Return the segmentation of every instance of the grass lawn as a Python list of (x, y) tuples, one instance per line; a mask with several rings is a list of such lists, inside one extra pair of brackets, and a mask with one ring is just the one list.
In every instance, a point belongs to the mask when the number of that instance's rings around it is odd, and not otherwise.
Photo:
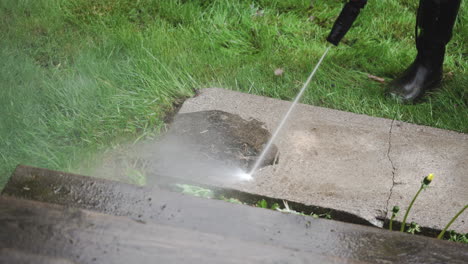
[[(195, 89), (214, 86), (287, 100), (293, 98), (326, 47), (325, 38), (342, 6), (341, 0), (118, 0), (1, 0), (0, 8), (0, 188), (18, 163), (74, 172), (77, 164), (93, 159), (93, 154), (115, 146), (124, 140), (136, 140), (157, 135), (163, 124), (164, 113), (171, 110), (173, 103), (179, 98), (193, 95)], [(384, 85), (367, 78), (368, 73), (390, 80), (411, 63), (416, 53), (414, 46), (414, 28), (417, 0), (371, 0), (339, 47), (331, 50), (302, 101), (304, 103), (464, 132), (468, 132), (468, 11), (463, 0), (453, 39), (448, 46), (445, 67), (445, 85), (430, 96), (427, 102), (417, 105), (400, 105), (383, 97)], [(282, 76), (273, 75), (276, 68), (285, 70)]]

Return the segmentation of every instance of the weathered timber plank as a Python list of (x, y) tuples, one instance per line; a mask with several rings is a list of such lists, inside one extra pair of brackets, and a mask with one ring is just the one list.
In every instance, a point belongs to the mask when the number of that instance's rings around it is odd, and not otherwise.
[[(415, 236), (368, 227), (296, 215), (287, 215), (272, 211), (218, 201), (185, 196), (180, 194), (156, 189), (149, 189), (86, 177), (66, 174), (33, 168), (23, 167), (21, 173), (16, 173), (8, 185), (4, 193), (37, 200), (98, 211), (132, 218), (137, 221), (161, 224), (249, 241), (281, 247), (285, 246), (298, 251), (334, 256), (343, 256), (352, 255), (354, 259), (365, 261), (381, 260), (400, 262), (411, 256), (419, 260), (423, 258), (428, 264), (433, 259), (446, 258), (458, 260), (467, 258), (467, 246), (423, 237)], [(58, 186), (65, 190), (74, 190), (70, 192), (53, 191)], [(83, 192), (79, 190), (78, 186), (87, 186)], [(34, 188), (43, 189), (39, 192)], [(20, 190), (19, 194), (14, 190)], [(24, 190), (25, 185), (28, 190)]]
[[(303, 252), (285, 247), (280, 247), (236, 239), (231, 237), (157, 224), (146, 224), (125, 218), (112, 216), (76, 209), (2, 196), (0, 200), (0, 248), (12, 248), (18, 252), (27, 252), (28, 256), (35, 254), (51, 259), (61, 259), (76, 263), (312, 263), (342, 263), (344, 259), (337, 257), (326, 257), (308, 252)], [(3, 256), (9, 251), (0, 251)]]

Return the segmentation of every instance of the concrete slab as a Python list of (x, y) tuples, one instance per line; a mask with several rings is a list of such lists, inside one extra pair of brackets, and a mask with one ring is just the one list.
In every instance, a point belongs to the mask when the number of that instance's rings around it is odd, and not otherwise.
[[(412, 220), (426, 226), (442, 229), (455, 211), (468, 201), (467, 183), (468, 145), (468, 135), (384, 119), (307, 105), (298, 105), (282, 134), (275, 143), (280, 151), (279, 163), (265, 168), (258, 172), (254, 181), (246, 183), (227, 183), (227, 187), (267, 196), (295, 201), (308, 205), (312, 205), (346, 211), (363, 218), (376, 225), (383, 225), (382, 220), (389, 217), (389, 211), (394, 204), (404, 208), (419, 187), (422, 177), (430, 172), (438, 175), (432, 187), (426, 194), (432, 192), (430, 198), (420, 203), (414, 212)], [(266, 128), (271, 132), (276, 128), (291, 102), (215, 88), (201, 90), (199, 95), (186, 101), (178, 113), (186, 113), (211, 110), (219, 110), (238, 115), (245, 119), (255, 119), (264, 123)], [(467, 215), (462, 215), (452, 228), (460, 232), (467, 232)], [(443, 204), (446, 206), (434, 206), (434, 204)]]
[[(398, 205), (402, 208), (406, 208), (420, 185), (421, 179), (430, 173), (434, 173), (435, 177), (429, 188), (420, 194), (407, 221), (415, 221), (421, 225), (437, 229), (448, 223), (454, 215), (468, 203), (468, 135), (395, 121), (392, 130), (390, 142), (391, 146), (389, 156), (395, 168), (394, 183), (389, 202), (389, 208)], [(468, 213), (466, 212), (450, 227), (464, 233), (468, 232)], [(400, 220), (404, 217), (402, 214), (396, 219)]]
[[(138, 149), (139, 159), (147, 161), (146, 171), (159, 175), (166, 175), (201, 182), (215, 182), (219, 180), (219, 175), (231, 175), (231, 180), (235, 182), (238, 177), (243, 175), (242, 170), (252, 167), (261, 151), (272, 135), (264, 128), (259, 121), (252, 120), (248, 121), (236, 115), (221, 111), (214, 110), (212, 111), (200, 111), (195, 113), (179, 114), (176, 121), (171, 123), (171, 128), (161, 140), (142, 143)], [(261, 163), (265, 165), (273, 164), (278, 149), (274, 145)], [(160, 180), (153, 177), (147, 177), (147, 183), (151, 185), (156, 183)], [(224, 177), (221, 182), (227, 181)]]
[(21, 264), (75, 264), (75, 263), (66, 259), (46, 256), (41, 255), (23, 251), (15, 249), (7, 248), (2, 248), (0, 251), (0, 263)]

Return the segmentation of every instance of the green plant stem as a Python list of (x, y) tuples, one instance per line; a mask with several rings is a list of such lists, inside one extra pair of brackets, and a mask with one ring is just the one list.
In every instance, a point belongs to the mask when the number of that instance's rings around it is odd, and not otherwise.
[(407, 217), (416, 199), (420, 193), (424, 188), (424, 184), (422, 184), (420, 188), (412, 200), (407, 210), (406, 211), (400, 230), (402, 232), (404, 232), (405, 227), (406, 223)]
[(395, 214), (392, 214), (392, 216), (390, 220), (389, 229), (391, 232), (393, 229), (393, 221), (395, 217)]
[(437, 239), (439, 239), (443, 238), (444, 235), (446, 231), (451, 225), (464, 211), (468, 206), (468, 205), (464, 205), (466, 206), (460, 210), (451, 220), (445, 227), (438, 236)]

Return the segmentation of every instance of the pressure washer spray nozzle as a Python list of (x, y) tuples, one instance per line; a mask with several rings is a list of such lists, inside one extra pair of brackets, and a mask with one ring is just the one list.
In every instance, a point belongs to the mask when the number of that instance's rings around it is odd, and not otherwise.
[(327, 38), (327, 41), (331, 43), (336, 46), (337, 46), (342, 39), (349, 30), (359, 14), (361, 9), (367, 4), (367, 0), (351, 0), (345, 4), (339, 16), (335, 22), (330, 33)]

